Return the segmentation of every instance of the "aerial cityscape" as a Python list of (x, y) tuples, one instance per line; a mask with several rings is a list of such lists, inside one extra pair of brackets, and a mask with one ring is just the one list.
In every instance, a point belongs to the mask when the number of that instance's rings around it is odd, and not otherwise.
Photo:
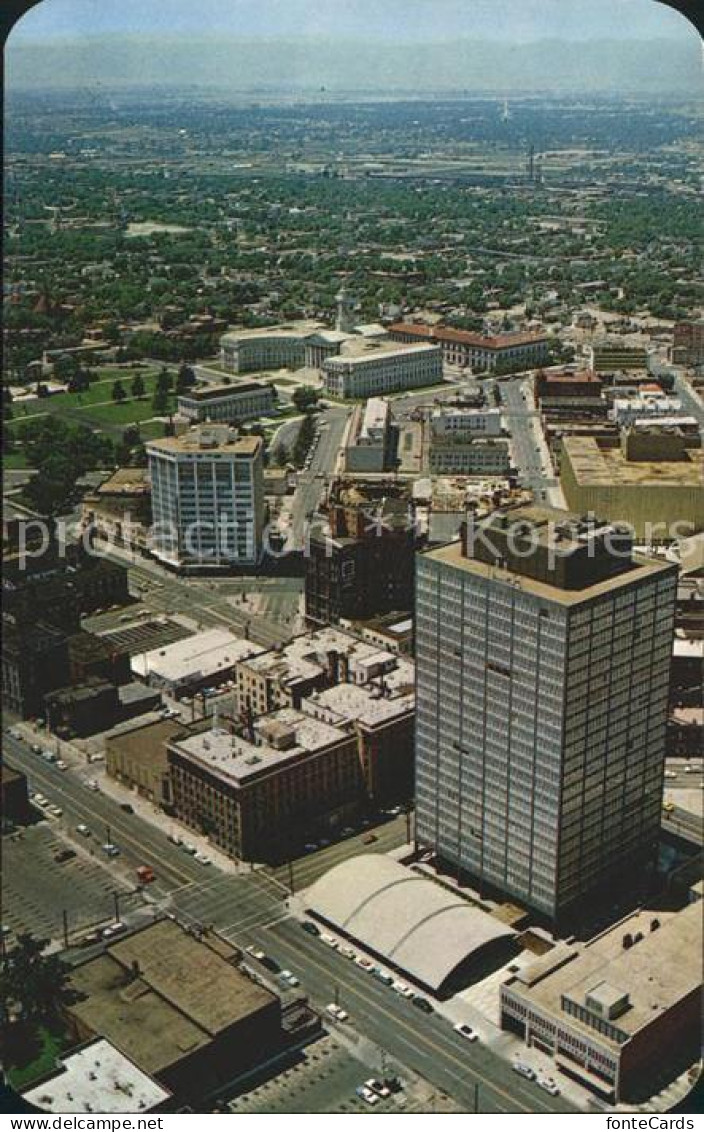
[(622, 1117), (696, 1112), (702, 1081), (702, 915), (704, 911), (704, 325), (702, 43), (693, 25), (657, 0), (474, 0), (348, 0), (204, 0), (200, 13), (187, 0), (41, 0), (18, 22), (6, 45), (3, 195), (3, 558), (0, 1112), (144, 1116), (127, 1127), (167, 1128), (169, 1114), (442, 1114)]

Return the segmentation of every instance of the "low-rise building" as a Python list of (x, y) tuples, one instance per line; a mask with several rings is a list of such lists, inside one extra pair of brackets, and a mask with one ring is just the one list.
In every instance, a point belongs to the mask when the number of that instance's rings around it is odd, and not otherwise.
[(173, 720), (158, 719), (145, 722), (141, 721), (119, 727), (106, 737), (105, 746), (106, 768), (108, 775), (125, 785), (158, 806), (168, 809), (171, 805), (171, 790), (166, 743), (187, 731), (187, 726)]
[(146, 681), (152, 686), (178, 696), (194, 692), (215, 682), (219, 683), (233, 677), (238, 663), (263, 651), (261, 646), (235, 636), (227, 629), (213, 628), (165, 646), (134, 656), (131, 661), (132, 670), (136, 676)]
[(357, 740), (359, 758), (368, 797), (376, 807), (413, 797), (413, 755), (415, 712), (415, 668), (411, 661), (399, 658), (392, 669), (384, 661), (377, 664), (385, 670), (361, 684), (342, 682), (324, 690), (313, 693), (302, 702), (302, 710), (316, 718), (335, 726), (353, 731)]
[(682, 402), (677, 398), (640, 392), (642, 394), (631, 397), (622, 397), (618, 396), (613, 399), (609, 415), (619, 426), (627, 426), (639, 420), (665, 418), (675, 418), (686, 415), (682, 413)]
[(597, 415), (605, 411), (602, 401), (603, 380), (591, 370), (573, 371), (569, 370), (553, 371), (539, 371), (535, 376), (534, 387), (535, 398), (542, 413), (568, 415), (576, 412)]
[(54, 1113), (94, 1113), (127, 1114), (169, 1111), (171, 1092), (163, 1087), (151, 1076), (145, 1073), (108, 1040), (99, 1037), (60, 1057), (51, 1072), (23, 1093), (24, 1100), (39, 1110)]
[(618, 1102), (645, 1100), (651, 1095), (654, 1083), (669, 1074), (674, 1078), (699, 1057), (702, 972), (702, 916), (696, 904), (674, 914), (637, 913), (584, 946), (561, 944), (505, 982), (501, 988), (501, 1027), (521, 1034), (527, 1042), (552, 1055), (559, 1069), (606, 1099)]
[(93, 528), (97, 535), (115, 545), (145, 549), (152, 517), (151, 504), (151, 487), (146, 468), (120, 468), (94, 490), (84, 495), (82, 503), (82, 518), (84, 526)]
[(549, 353), (548, 340), (544, 333), (521, 331), (489, 336), (438, 325), (431, 326), (420, 323), (395, 323), (389, 329), (389, 336), (394, 341), (410, 343), (415, 342), (439, 343), (445, 363), (470, 368), (479, 372), (515, 368), (527, 368), (543, 364), (547, 361)]
[(347, 341), (345, 352), (326, 359), (322, 367), (323, 384), (327, 394), (339, 398), (364, 398), (381, 396), (391, 393), (440, 383), (443, 379), (442, 352), (439, 346), (390, 343), (382, 344), (362, 338), (355, 338)]
[(366, 621), (351, 622), (349, 627), (365, 640), (394, 655), (412, 656), (414, 649), (414, 625), (412, 617), (402, 613), (398, 613), (394, 611), (386, 615)]
[(510, 473), (511, 464), (509, 444), (508, 440), (481, 438), (466, 439), (460, 435), (450, 435), (443, 437), (431, 435), (428, 452), (428, 471), (435, 475), (506, 476)]
[(244, 1072), (252, 1069), (280, 1052), (283, 1045), (280, 999), (237, 969), (239, 950), (212, 932), (198, 936), (167, 918), (133, 932), (108, 946), (102, 954), (72, 967), (70, 984), (77, 993), (77, 1000), (64, 1008), (70, 1028), (78, 1042), (102, 1036), (182, 1103), (200, 1101)]
[(597, 374), (612, 374), (618, 372), (637, 370), (647, 371), (648, 362), (648, 351), (642, 347), (629, 346), (615, 340), (607, 340), (596, 344), (589, 348), (590, 368)]
[(696, 367), (704, 365), (704, 319), (691, 319), (676, 323), (674, 329), (673, 352), (672, 360), (675, 364)]
[(188, 391), (178, 397), (177, 408), (180, 416), (194, 423), (209, 421), (239, 422), (265, 415), (277, 406), (277, 393), (273, 384), (262, 382), (242, 382), (231, 385), (210, 385)]
[(450, 405), (433, 410), (430, 417), (431, 432), (438, 437), (501, 437), (503, 429), (501, 410), (495, 409), (477, 410)]
[(579, 514), (593, 513), (613, 521), (630, 524), (638, 538), (654, 542), (666, 542), (704, 529), (704, 452), (680, 433), (655, 430), (631, 430), (623, 435), (619, 445), (588, 436), (564, 438), (562, 443), (561, 484), (569, 508)]
[(214, 727), (211, 731), (168, 742), (168, 753), (175, 815), (187, 825), (205, 835), (231, 857), (247, 860), (278, 861), (317, 830), (332, 828), (356, 812), (365, 800), (365, 785), (360, 766), (355, 737), (347, 731), (317, 720), (290, 707), (255, 720), (248, 720), (239, 729)]
[(381, 473), (387, 469), (390, 444), (391, 411), (389, 402), (382, 398), (372, 397), (364, 405), (355, 409), (351, 429), (350, 440), (345, 449), (345, 471), (356, 473)]

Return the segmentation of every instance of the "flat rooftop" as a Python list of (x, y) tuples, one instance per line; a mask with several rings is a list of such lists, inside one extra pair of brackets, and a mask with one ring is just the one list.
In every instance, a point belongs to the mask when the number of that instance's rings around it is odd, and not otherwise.
[(438, 346), (433, 343), (414, 343), (380, 342), (359, 337), (354, 337), (346, 340), (339, 355), (335, 355), (326, 359), (323, 366), (337, 368), (349, 364), (354, 365), (384, 357), (406, 357), (420, 353), (426, 353), (438, 350)]
[(463, 555), (461, 543), (457, 541), (426, 553), (421, 557), (439, 562), (488, 581), (501, 582), (512, 588), (552, 603), (570, 607), (620, 588), (635, 584), (663, 572), (664, 567), (662, 562), (634, 555), (632, 569), (577, 590), (569, 590), (540, 581)]
[(650, 485), (660, 487), (670, 486), (675, 487), (688, 486), (704, 488), (704, 449), (691, 448), (686, 451), (687, 459), (675, 461), (629, 461), (623, 455), (620, 448), (601, 447), (595, 438), (590, 436), (574, 436), (563, 439), (564, 451), (569, 460), (575, 480), (581, 485), (618, 486)]
[[(624, 994), (629, 994), (629, 1007), (610, 1021), (618, 1029), (631, 1036), (699, 987), (702, 981), (702, 914), (696, 903), (676, 913), (639, 912), (582, 948), (556, 949), (509, 980), (509, 984), (540, 1007), (563, 1019), (565, 1023), (604, 1043), (618, 1047), (619, 1043), (561, 1010), (561, 997), (565, 996), (581, 1005), (592, 991), (613, 1001)], [(644, 937), (626, 950), (623, 946), (623, 937), (628, 933), (633, 939), (639, 931)], [(657, 917), (661, 926), (652, 932), (651, 923)]]
[(95, 493), (99, 495), (115, 494), (126, 495), (139, 495), (150, 492), (147, 468), (129, 468), (125, 467), (117, 470), (106, 480), (95, 489)]
[(403, 716), (415, 709), (415, 690), (413, 682), (413, 666), (412, 666), (406, 692), (391, 691), (390, 695), (385, 695), (378, 684), (361, 686), (347, 683), (314, 693), (302, 702), (306, 710), (322, 709), (335, 724), (341, 726), (356, 722), (371, 728)]
[(223, 399), (236, 399), (242, 396), (252, 393), (272, 391), (271, 385), (266, 382), (249, 381), (230, 385), (225, 384), (198, 389), (189, 390), (179, 395), (179, 400), (193, 400), (197, 402), (206, 402)]
[(73, 1015), (122, 1050), (145, 1072), (154, 1075), (208, 1044), (231, 1025), (276, 1002), (275, 996), (238, 971), (232, 963), (238, 951), (217, 936), (198, 940), (173, 921), (164, 919), (116, 942), (101, 955), (72, 969), (71, 984), (86, 996), (70, 1008)]
[(23, 1093), (24, 1099), (41, 1110), (57, 1113), (94, 1113), (109, 1112), (114, 1114), (148, 1112), (168, 1099), (171, 1094), (145, 1073), (106, 1039), (100, 1037), (83, 1048), (61, 1058), (58, 1072), (40, 1084)]
[(324, 323), (314, 320), (297, 320), (290, 323), (280, 324), (268, 327), (254, 328), (244, 328), (240, 330), (229, 330), (221, 337), (221, 341), (229, 341), (233, 342), (272, 338), (305, 337), (320, 332), (328, 333)]
[(454, 342), (485, 349), (501, 349), (534, 344), (547, 340), (547, 334), (543, 332), (518, 331), (499, 335), (484, 335), (473, 332), (455, 329), (439, 324), (431, 326), (419, 323), (396, 323), (389, 328), (389, 333), (403, 333), (438, 342)]
[(251, 657), (262, 651), (261, 646), (233, 635), (229, 630), (214, 628), (132, 657), (131, 662), (132, 671), (144, 678), (155, 675), (172, 682), (188, 678), (206, 677), (227, 669), (238, 662)]
[(347, 657), (351, 672), (396, 666), (397, 657), (371, 643), (332, 627), (326, 627), (295, 638), (281, 650), (272, 650), (261, 652), (247, 661), (247, 668), (255, 673), (279, 677), (285, 674), (291, 680), (313, 677), (322, 673), (327, 667), (330, 653)]
[[(240, 786), (267, 772), (278, 769), (293, 759), (325, 750), (351, 738), (349, 734), (337, 727), (316, 719), (292, 708), (285, 708), (257, 719), (254, 724), (254, 731), (258, 741), (253, 742), (245, 738), (233, 735), (227, 729), (215, 727), (211, 730), (171, 743), (172, 748), (203, 766), (221, 778)], [(288, 733), (294, 737), (290, 746), (278, 748), (270, 742), (276, 737), (280, 739)]]
[(254, 456), (262, 448), (263, 442), (259, 436), (240, 436), (233, 430), (227, 430), (226, 426), (211, 425), (209, 429), (205, 426), (197, 426), (179, 436), (173, 436), (147, 442), (147, 452), (158, 452), (172, 455), (183, 454), (195, 454), (224, 453), (231, 455), (249, 457)]

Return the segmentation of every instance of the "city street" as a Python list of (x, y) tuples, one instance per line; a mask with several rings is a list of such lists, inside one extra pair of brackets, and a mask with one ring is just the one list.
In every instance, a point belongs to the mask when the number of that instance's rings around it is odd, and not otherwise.
[(539, 417), (525, 378), (521, 377), (501, 382), (502, 409), (508, 430), (511, 434), (514, 464), (518, 470), (521, 484), (533, 491), (537, 501), (549, 503), (554, 506), (564, 506), (559, 481), (554, 475), (549, 453), (540, 428)]

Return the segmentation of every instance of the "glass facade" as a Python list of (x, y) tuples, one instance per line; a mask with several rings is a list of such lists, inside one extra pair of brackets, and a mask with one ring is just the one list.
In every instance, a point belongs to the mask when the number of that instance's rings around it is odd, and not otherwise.
[(638, 585), (619, 585), (580, 605), (541, 598), (504, 578), (492, 578), (421, 555), (417, 567), (417, 722), (416, 761), (418, 842), (434, 847), (440, 857), (551, 917), (590, 888), (617, 863), (654, 840), (659, 825), (670, 654), (673, 630), (674, 583), (670, 575)]

